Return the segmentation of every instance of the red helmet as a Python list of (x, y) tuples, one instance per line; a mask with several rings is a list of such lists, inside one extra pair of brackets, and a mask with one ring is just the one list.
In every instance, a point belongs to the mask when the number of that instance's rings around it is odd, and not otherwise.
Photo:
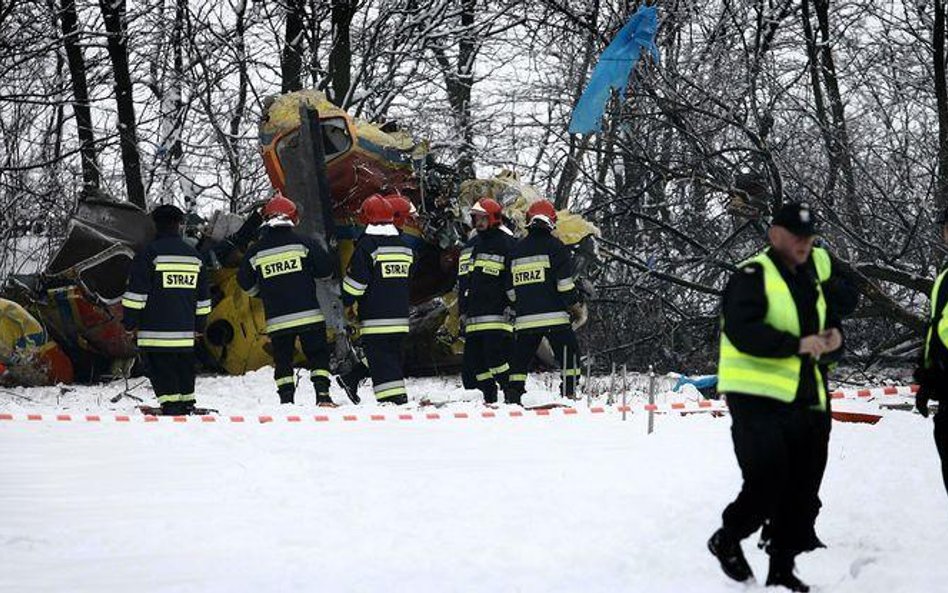
[(393, 217), (394, 223), (397, 228), (402, 228), (409, 220), (417, 215), (417, 210), (412, 202), (398, 194), (390, 194), (383, 197), (393, 209)]
[(557, 220), (557, 213), (552, 203), (545, 199), (541, 199), (531, 204), (527, 211), (527, 224), (532, 225), (535, 220), (544, 222), (550, 229), (555, 228)]
[(389, 224), (393, 223), (394, 214), (391, 205), (379, 194), (373, 194), (364, 200), (361, 206), (359, 213), (361, 222), (366, 225), (375, 224)]
[(279, 217), (283, 217), (289, 220), (295, 225), (298, 223), (298, 210), (294, 202), (286, 197), (278, 190), (274, 195), (264, 206), (262, 210), (262, 215), (265, 220), (270, 220)]
[(490, 228), (499, 226), (502, 221), (502, 206), (496, 201), (488, 197), (484, 197), (479, 200), (470, 210), (471, 215), (479, 215), (486, 216)]

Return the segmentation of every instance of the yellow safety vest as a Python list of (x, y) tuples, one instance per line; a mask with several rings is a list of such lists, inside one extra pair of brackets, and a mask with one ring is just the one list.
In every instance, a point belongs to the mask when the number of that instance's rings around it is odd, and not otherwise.
[[(802, 360), (798, 354), (782, 358), (758, 357), (742, 352), (734, 346), (724, 333), (722, 321), (717, 391), (724, 393), (741, 393), (772, 398), (787, 403), (794, 401), (798, 389)], [(801, 333), (798, 311), (788, 286), (775, 264), (765, 251), (741, 263), (741, 267), (755, 263), (761, 265), (764, 273), (764, 287), (768, 306), (764, 321), (770, 326), (798, 337)], [(832, 272), (829, 254), (824, 248), (813, 248), (812, 256), (817, 272), (817, 308), (820, 332), (825, 328), (827, 306), (821, 284), (830, 278)], [(826, 393), (819, 365), (814, 364), (814, 370), (819, 399), (818, 409), (826, 410)]]
[[(930, 298), (930, 321), (926, 336), (923, 359), (925, 368), (930, 368), (932, 363), (931, 358), (931, 345), (934, 331), (937, 338), (948, 348), (948, 316), (945, 315), (944, 309), (945, 305), (943, 303), (941, 312), (938, 308), (939, 303), (937, 301), (940, 288), (948, 272), (948, 268), (939, 274), (935, 281)], [(937, 313), (941, 313), (940, 317)]]

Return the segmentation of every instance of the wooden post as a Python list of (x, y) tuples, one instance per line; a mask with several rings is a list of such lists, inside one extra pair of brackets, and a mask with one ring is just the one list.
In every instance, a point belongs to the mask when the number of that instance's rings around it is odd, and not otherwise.
[(584, 383), (586, 394), (587, 408), (591, 408), (592, 389), (590, 389), (590, 382), (592, 378), (591, 368), (592, 366), (592, 358), (591, 356), (587, 358), (587, 373), (586, 378)]
[(655, 403), (655, 378), (653, 365), (649, 365), (649, 376), (648, 401), (650, 406), (648, 420), (648, 428), (647, 433), (650, 434), (654, 431), (654, 410), (652, 407)]
[(611, 369), (610, 382), (610, 391), (607, 400), (607, 405), (613, 405), (615, 402), (615, 393), (616, 379), (615, 381), (616, 365), (614, 361), (613, 361)]
[[(573, 399), (566, 394), (568, 393), (567, 386), (567, 380), (568, 380), (566, 363), (567, 357), (567, 349), (564, 344), (563, 350), (563, 354), (561, 364), (561, 395), (567, 399)], [(573, 397), (575, 397), (575, 393), (574, 391)]]

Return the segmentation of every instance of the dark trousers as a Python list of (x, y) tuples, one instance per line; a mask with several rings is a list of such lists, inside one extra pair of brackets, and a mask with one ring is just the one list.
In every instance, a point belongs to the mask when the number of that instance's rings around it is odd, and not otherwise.
[(486, 403), (497, 402), (498, 384), (501, 389), (506, 389), (510, 368), (509, 362), (512, 348), (512, 333), (504, 331), (487, 330), (468, 333), (465, 338), (462, 373), (463, 386), (467, 389), (479, 389), (484, 395)]
[[(805, 535), (801, 535), (803, 542), (802, 549), (808, 551), (825, 546), (816, 534), (815, 528), (816, 520), (822, 507), (822, 503), (819, 493), (828, 460), (828, 451), (832, 420), (829, 409), (818, 416), (814, 416), (814, 445), (812, 451), (812, 467), (801, 487), (801, 495), (805, 502), (802, 507), (804, 520), (800, 527), (806, 531)], [(769, 547), (772, 540), (772, 531), (769, 519), (766, 520), (761, 533), (761, 542), (764, 547)]]
[(327, 344), (325, 327), (323, 323), (275, 332), (269, 335), (274, 363), (274, 376), (281, 402), (288, 403), (293, 401), (296, 385), (293, 364), (297, 340), (298, 339), (306, 360), (305, 366), (309, 371), (318, 398), (322, 396), (328, 398), (329, 390), (329, 350)]
[(805, 524), (809, 526), (809, 532), (807, 536), (810, 545), (806, 546), (807, 551), (822, 546), (815, 532), (815, 523), (821, 509), (822, 504), (819, 493), (828, 460), (828, 452), (832, 421), (830, 411), (828, 410), (814, 417), (815, 444), (813, 449), (812, 470), (809, 474), (806, 489), (806, 496), (810, 503), (806, 506)]
[(579, 345), (575, 334), (569, 324), (540, 331), (515, 332), (515, 340), (513, 360), (509, 380), (510, 389), (516, 394), (523, 392), (529, 365), (534, 356), (543, 337), (547, 338), (551, 346), (554, 356), (564, 375), (564, 380), (560, 387), (561, 395), (570, 398), (574, 397), (581, 371), (580, 362), (581, 355)]
[(740, 540), (750, 536), (767, 523), (767, 548), (770, 555), (792, 556), (815, 548), (814, 522), (819, 509), (818, 492), (826, 462), (826, 443), (828, 439), (828, 414), (758, 396), (728, 394), (728, 405), (732, 418), (732, 440), (743, 479), (743, 485), (737, 497), (723, 512), (723, 528), (729, 538)]
[(942, 400), (939, 404), (938, 412), (934, 415), (934, 436), (941, 463), (943, 479), (945, 487), (948, 492), (948, 401)]
[(402, 346), (407, 334), (386, 334), (362, 335), (361, 342), (373, 384), (373, 388), (377, 401), (382, 402), (401, 396), (407, 396), (403, 373), (403, 365)]
[(146, 372), (159, 403), (163, 409), (175, 409), (193, 407), (195, 400), (194, 390), (195, 384), (194, 353), (190, 350), (182, 351), (142, 350), (142, 356), (146, 368)]

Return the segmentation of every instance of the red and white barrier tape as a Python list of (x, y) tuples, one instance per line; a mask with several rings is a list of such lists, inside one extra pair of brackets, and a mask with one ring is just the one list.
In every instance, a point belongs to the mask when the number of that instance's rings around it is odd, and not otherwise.
[[(0, 421), (25, 421), (32, 422), (53, 421), (57, 422), (128, 423), (176, 423), (209, 424), (286, 423), (367, 422), (455, 419), (540, 416), (562, 415), (567, 416), (578, 415), (579, 411), (574, 408), (558, 408), (554, 409), (494, 411), (490, 410), (479, 411), (431, 412), (404, 412), (391, 414), (377, 413), (367, 415), (343, 414), (289, 415), (284, 416), (270, 415), (220, 415), (184, 416), (122, 415), (77, 414), (20, 414), (0, 413)], [(604, 414), (605, 408), (600, 407), (587, 410), (591, 414)]]
[(872, 388), (854, 389), (837, 389), (830, 394), (833, 399), (860, 399), (873, 397), (890, 396), (910, 396), (918, 391), (918, 385), (908, 385), (906, 386), (885, 386)]
[(454, 419), (483, 419), (594, 415), (605, 415), (610, 408), (617, 413), (641, 411), (674, 412), (690, 412), (727, 411), (724, 402), (703, 400), (698, 402), (626, 406), (580, 408), (564, 407), (545, 409), (474, 410), (468, 411), (420, 411), (361, 414), (344, 414), (286, 415), (237, 415), (165, 416), (110, 414), (79, 414), (57, 413), (46, 414), (30, 413), (22, 414), (0, 413), (0, 423), (14, 421), (41, 422), (138, 423), (246, 424), (250, 423), (267, 424), (271, 423), (292, 424), (302, 423), (353, 422), (416, 421)]
[[(108, 414), (29, 413), (23, 414), (0, 413), (0, 424), (12, 421), (40, 422), (139, 423), (242, 424), (272, 424), (330, 423), (427, 421), (450, 419), (480, 419), (594, 415), (603, 416), (610, 412), (678, 412), (683, 414), (700, 412), (723, 413), (729, 411), (724, 400), (700, 400), (692, 402), (680, 402), (660, 404), (641, 404), (606, 407), (600, 406), (588, 408), (576, 407), (561, 407), (545, 409), (492, 409), (460, 411), (405, 411), (379, 412), (367, 414), (348, 414), (344, 412), (336, 414), (290, 415), (235, 415), (167, 416)], [(854, 390), (838, 390), (831, 393), (834, 399), (848, 398), (852, 399), (882, 396), (910, 395), (917, 390), (917, 385)], [(834, 411), (834, 417), (839, 420), (846, 420), (852, 413)], [(880, 418), (875, 415), (855, 414), (861, 417)]]

